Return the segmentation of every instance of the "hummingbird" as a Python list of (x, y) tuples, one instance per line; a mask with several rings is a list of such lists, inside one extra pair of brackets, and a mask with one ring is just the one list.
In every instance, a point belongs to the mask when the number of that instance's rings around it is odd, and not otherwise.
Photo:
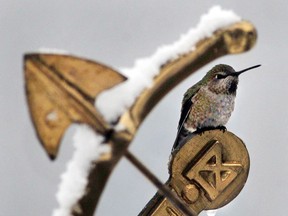
[(234, 109), (234, 103), (239, 79), (239, 75), (249, 70), (259, 67), (260, 65), (256, 65), (237, 72), (229, 65), (220, 64), (215, 66), (197, 83), (188, 89), (184, 95), (182, 102), (181, 114), (178, 126), (177, 136), (173, 146), (172, 151), (176, 148), (182, 145), (186, 137), (194, 132), (199, 132), (200, 134), (206, 130), (213, 129), (220, 129), (224, 132), (226, 129), (225, 125), (228, 121)]

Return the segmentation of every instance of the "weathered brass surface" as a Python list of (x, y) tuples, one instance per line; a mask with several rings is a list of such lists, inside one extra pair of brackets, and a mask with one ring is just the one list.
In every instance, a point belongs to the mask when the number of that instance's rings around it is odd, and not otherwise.
[[(149, 202), (145, 207), (138, 215), (139, 216), (180, 216), (185, 215), (180, 211), (173, 205), (165, 197), (159, 193), (157, 193)], [(170, 189), (174, 192), (175, 192), (172, 188)], [(169, 184), (167, 183), (165, 184), (169, 186)]]
[[(78, 211), (71, 209), (72, 215), (79, 215), (92, 216), (94, 212), (100, 196), (113, 169), (119, 160), (125, 153), (128, 146), (132, 140), (141, 124), (147, 115), (163, 96), (164, 96), (175, 86), (198, 69), (213, 60), (224, 55), (245, 52), (252, 48), (256, 41), (257, 34), (253, 25), (245, 20), (216, 31), (209, 37), (198, 42), (192, 51), (176, 59), (168, 62), (162, 66), (159, 75), (155, 77), (153, 83), (150, 88), (145, 89), (136, 100), (132, 107), (119, 117), (119, 123), (124, 126), (125, 130), (121, 131), (113, 131), (110, 136), (106, 136), (110, 132), (113, 126), (106, 122), (93, 105), (98, 93), (111, 87), (125, 80), (125, 78), (115, 71), (105, 66), (84, 59), (80, 59), (75, 57), (52, 54), (34, 54), (25, 56), (25, 70), (26, 90), (31, 116), (39, 138), (48, 153), (51, 157), (55, 157), (57, 153), (61, 139), (67, 127), (74, 122), (79, 122), (88, 124), (98, 133), (105, 135), (108, 143), (112, 146), (112, 156), (110, 160), (102, 161), (96, 161), (93, 165), (88, 178), (87, 193), (80, 198), (76, 204)], [(193, 198), (187, 193), (195, 190), (194, 186), (190, 186), (185, 189), (185, 199), (193, 203)], [(218, 195), (216, 190), (212, 195), (210, 192), (210, 198)], [(189, 173), (186, 174), (191, 177)]]
[[(191, 209), (198, 214), (203, 210), (209, 210), (219, 208), (225, 205), (237, 196), (243, 187), (247, 179), (250, 165), (248, 152), (243, 141), (229, 131), (223, 132), (220, 130), (211, 130), (195, 136), (190, 139), (178, 150), (174, 151), (171, 159), (170, 170), (170, 177), (166, 184), (180, 197), (182, 198)], [(139, 215), (153, 215), (157, 216), (176, 215), (184, 215), (164, 197), (157, 193)]]

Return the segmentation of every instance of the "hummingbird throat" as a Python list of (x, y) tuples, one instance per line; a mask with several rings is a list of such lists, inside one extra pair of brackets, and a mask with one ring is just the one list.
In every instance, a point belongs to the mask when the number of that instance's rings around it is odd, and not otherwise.
[(236, 94), (237, 87), (238, 83), (236, 80), (233, 80), (230, 85), (228, 89), (229, 94)]

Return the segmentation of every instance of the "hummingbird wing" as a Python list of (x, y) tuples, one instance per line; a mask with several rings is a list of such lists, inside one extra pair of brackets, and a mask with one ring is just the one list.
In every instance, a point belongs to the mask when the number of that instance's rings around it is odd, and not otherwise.
[(192, 101), (193, 96), (199, 91), (200, 87), (199, 83), (197, 83), (197, 84), (188, 89), (184, 95), (184, 97), (182, 101), (182, 105), (180, 119), (178, 125), (178, 130), (176, 138), (173, 146), (172, 151), (179, 146), (180, 143), (186, 138), (189, 133), (189, 131), (185, 129), (184, 124), (189, 115), (193, 104)]
[(191, 110), (192, 104), (192, 95), (190, 98), (185, 101), (182, 105), (181, 114), (180, 119), (178, 125), (178, 132), (180, 131), (189, 115)]
[(184, 139), (189, 135), (189, 131), (185, 129), (184, 124), (190, 113), (191, 108), (192, 104), (192, 101), (190, 100), (188, 100), (187, 103), (183, 104), (182, 109), (182, 110), (178, 126), (178, 130), (177, 135), (172, 148), (172, 151), (177, 148)]

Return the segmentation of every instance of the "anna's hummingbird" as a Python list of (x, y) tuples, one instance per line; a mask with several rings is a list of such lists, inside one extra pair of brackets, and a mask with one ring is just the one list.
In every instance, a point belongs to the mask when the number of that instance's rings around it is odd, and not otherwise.
[(258, 65), (236, 72), (230, 65), (220, 64), (215, 66), (197, 83), (188, 89), (184, 95), (182, 102), (181, 116), (180, 117), (177, 136), (172, 150), (178, 147), (190, 133), (197, 131), (202, 132), (207, 129), (219, 128), (226, 131), (225, 125), (228, 121), (234, 108), (234, 101), (236, 96), (236, 92), (240, 74), (251, 69), (259, 67), (261, 65)]

